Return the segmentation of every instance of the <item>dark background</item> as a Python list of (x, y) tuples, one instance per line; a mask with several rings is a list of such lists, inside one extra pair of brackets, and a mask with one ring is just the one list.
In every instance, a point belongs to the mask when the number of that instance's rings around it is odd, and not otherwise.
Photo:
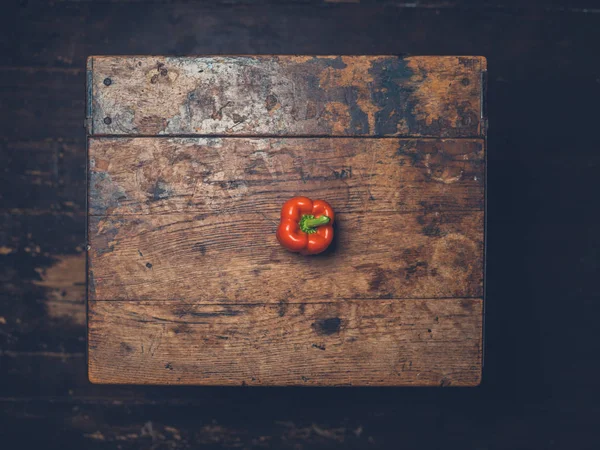
[[(46, 448), (211, 448), (570, 449), (600, 449), (600, 415), (598, 379), (600, 365), (598, 261), (598, 184), (600, 153), (600, 4), (587, 0), (489, 1), (345, 2), (303, 1), (259, 2), (214, 0), (201, 3), (169, 1), (132, 1), (95, 2), (81, 1), (3, 3), (0, 22), (0, 355), (0, 447), (9, 450), (37, 445)], [(201, 388), (94, 386), (87, 383), (85, 363), (84, 244), (85, 202), (85, 134), (84, 130), (85, 58), (93, 54), (220, 54), (233, 54), (434, 54), (485, 55), (489, 65), (488, 238), (487, 243), (486, 351), (483, 384), (478, 388)]]

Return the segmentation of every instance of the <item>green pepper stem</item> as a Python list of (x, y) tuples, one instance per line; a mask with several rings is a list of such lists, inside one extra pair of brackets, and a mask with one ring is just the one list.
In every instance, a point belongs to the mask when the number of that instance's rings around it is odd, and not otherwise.
[(330, 222), (330, 218), (324, 215), (316, 218), (312, 215), (303, 215), (299, 223), (300, 229), (304, 232), (311, 234), (316, 232), (315, 228), (319, 226), (328, 224)]
[(330, 220), (329, 217), (323, 215), (317, 218), (311, 218), (307, 219), (304, 221), (304, 225), (308, 228), (312, 228), (323, 225), (328, 224)]

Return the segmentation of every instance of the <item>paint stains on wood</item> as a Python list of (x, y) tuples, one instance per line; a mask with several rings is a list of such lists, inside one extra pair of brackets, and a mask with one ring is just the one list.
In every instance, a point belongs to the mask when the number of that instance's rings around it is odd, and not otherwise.
[[(56, 301), (66, 300), (71, 301), (79, 301), (82, 305), (85, 298), (85, 284), (86, 280), (85, 269), (85, 254), (77, 254), (75, 255), (60, 255), (51, 266), (35, 269), (39, 276), (39, 280), (34, 280), (33, 284), (43, 288), (46, 292), (46, 299)], [(60, 307), (54, 307), (53, 311), (58, 315), (65, 315), (60, 312)], [(80, 321), (82, 324), (86, 321)], [(80, 319), (80, 315), (76, 316)]]
[[(95, 134), (131, 135), (188, 134), (207, 135), (218, 134), (263, 135), (412, 136), (481, 136), (479, 79), (486, 60), (478, 57), (462, 57), (333, 56), (305, 57), (283, 56), (244, 56), (181, 58), (157, 57), (108, 57), (94, 56), (93, 61), (93, 84), (92, 119)], [(108, 87), (103, 83), (108, 77), (113, 81)], [(103, 119), (107, 117), (112, 118), (108, 124)]]
[[(100, 139), (92, 138), (89, 144), (90, 156), (95, 163), (91, 165), (89, 207), (92, 215), (185, 212), (213, 214), (223, 211), (234, 213), (253, 211), (257, 208), (276, 217), (280, 205), (293, 195), (308, 195), (315, 198), (326, 198), (340, 212), (362, 211), (368, 198), (370, 211), (406, 212), (424, 209), (432, 211), (483, 210), (484, 166), (484, 148), (481, 140), (435, 139), (417, 140), (413, 139), (241, 138), (224, 139), (220, 138)], [(111, 161), (100, 168), (97, 161)]]

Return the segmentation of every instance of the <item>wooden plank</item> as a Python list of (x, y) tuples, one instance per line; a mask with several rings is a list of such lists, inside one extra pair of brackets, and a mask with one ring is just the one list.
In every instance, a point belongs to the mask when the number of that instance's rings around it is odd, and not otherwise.
[[(44, 290), (40, 290), (39, 294), (19, 295), (18, 288), (14, 296), (0, 294), (0, 347), (2, 352), (42, 352), (81, 353), (85, 352), (86, 306), (83, 298), (78, 301), (72, 300), (54, 299)], [(75, 286), (85, 298), (85, 266), (81, 266), (79, 274), (76, 274), (84, 280), (80, 285)], [(67, 289), (63, 288), (59, 292), (68, 293)]]
[(180, 214), (141, 216), (90, 217), (88, 262), (90, 274), (89, 297), (98, 300), (148, 300), (181, 299), (208, 302), (276, 302), (388, 298), (482, 297), (483, 259), (483, 213), (417, 213), (403, 214), (369, 213), (339, 214), (336, 218), (336, 232), (331, 249), (319, 256), (308, 258), (291, 253), (282, 248), (275, 238), (276, 216), (266, 217), (259, 212), (252, 214), (230, 214), (225, 212), (208, 216)]
[[(417, 3), (411, 3), (401, 0), (387, 0), (385, 4), (401, 10), (426, 9), (432, 9), (437, 11), (452, 10), (490, 9), (499, 12), (513, 12), (525, 10), (532, 10), (539, 13), (545, 11), (578, 12), (588, 11), (594, 14), (596, 3), (592, 0), (528, 0), (524, 2), (520, 0), (421, 0)], [(323, 8), (315, 8), (329, 4), (346, 4), (345, 7), (360, 3), (360, 0), (210, 0), (206, 2), (212, 9), (224, 6), (231, 7), (243, 7), (249, 5), (258, 6), (267, 5), (271, 6), (284, 5), (289, 7), (298, 6), (310, 6), (318, 10)], [(158, 3), (163, 4), (185, 4), (189, 0), (104, 0), (108, 4), (145, 4), (150, 5)], [(62, 0), (66, 3), (93, 3), (95, 0)], [(377, 3), (372, 0), (367, 0), (366, 5)]]
[(158, 139), (96, 138), (89, 141), (90, 190), (88, 200), (90, 215), (104, 215), (191, 212), (202, 214), (254, 212), (277, 213), (286, 200), (296, 195), (327, 199), (338, 212), (363, 211), (414, 211), (483, 210), (484, 190), (484, 159), (483, 140), (346, 139), (308, 138), (303, 139), (253, 138), (172, 138)]
[(4, 251), (11, 251), (11, 253), (0, 256), (4, 263), (19, 267), (10, 271), (5, 280), (4, 273), (0, 276), (1, 285), (0, 292), (0, 349), (4, 351), (85, 352), (86, 309), (85, 304), (86, 283), (85, 254), (53, 254), (51, 258), (45, 257), (36, 251), (36, 247), (32, 246), (30, 252), (13, 253), (9, 247), (0, 247)]
[(85, 137), (83, 118), (85, 99), (84, 95), (85, 73), (84, 69), (44, 69), (12, 67), (0, 67), (0, 103), (9, 113), (5, 115), (0, 123), (0, 136), (15, 141), (36, 140), (40, 141), (49, 138), (57, 138), (83, 141)]
[[(0, 420), (4, 426), (0, 433), (6, 443), (19, 443), (19, 448), (32, 448), (39, 446), (53, 450), (62, 448), (109, 449), (158, 449), (181, 450), (192, 448), (223, 449), (242, 448), (315, 449), (319, 450), (342, 449), (357, 449), (370, 445), (369, 435), (363, 432), (364, 427), (354, 419), (323, 417), (322, 413), (312, 414), (310, 419), (301, 418), (301, 411), (294, 411), (291, 418), (284, 410), (256, 412), (241, 416), (239, 408), (221, 407), (216, 412), (211, 401), (211, 408), (205, 408), (206, 404), (158, 405), (137, 404), (123, 405), (116, 400), (114, 404), (79, 404), (37, 400), (25, 403), (0, 402)], [(420, 412), (413, 412), (412, 418), (435, 420), (433, 412), (419, 408)], [(379, 418), (364, 417), (363, 423), (371, 429), (376, 429)], [(402, 428), (408, 430), (409, 426), (405, 423)], [(247, 413), (246, 404), (243, 409)]]
[(46, 212), (33, 209), (28, 215), (3, 213), (0, 218), (0, 349), (4, 351), (85, 352), (85, 340), (84, 336), (86, 317), (85, 311), (86, 279), (85, 256), (85, 216), (70, 213)]
[[(576, 449), (593, 449), (599, 438), (596, 410), (590, 407), (588, 415), (573, 407), (557, 407), (554, 403), (542, 402), (532, 404), (514, 412), (490, 408), (482, 419), (482, 409), (486, 406), (481, 390), (450, 389), (433, 391), (429, 389), (323, 389), (285, 388), (277, 389), (201, 388), (198, 393), (213, 390), (230, 402), (215, 409), (212, 402), (175, 405), (122, 404), (116, 400), (114, 404), (96, 404), (34, 399), (24, 402), (0, 401), (0, 421), (3, 425), (2, 436), (5, 442), (18, 443), (19, 448), (71, 449), (157, 449), (182, 450), (196, 447), (212, 449), (257, 448), (334, 450), (395, 448), (399, 442), (408, 448), (437, 449), (449, 444), (456, 448), (469, 448), (475, 443), (484, 448), (546, 450), (549, 445), (559, 450)], [(236, 393), (228, 396), (223, 391)]]
[(92, 71), (91, 135), (215, 135), (251, 135), (404, 136), (469, 137), (485, 135), (481, 107), (482, 84), (481, 72), (487, 69), (484, 57), (320, 56), (232, 56), (198, 57), (108, 57), (94, 56), (89, 64)]
[[(2, 212), (0, 216), (0, 246), (2, 250), (2, 255), (7, 263), (6, 268), (10, 269), (6, 278), (0, 278), (3, 281), (9, 281), (14, 274), (13, 281), (19, 281), (23, 279), (31, 279), (35, 276), (39, 279), (35, 264), (41, 267), (54, 263), (57, 255), (68, 255), (82, 253), (85, 247), (85, 216), (80, 214), (38, 210), (27, 210), (27, 214)], [(5, 286), (0, 284), (0, 288)]]
[[(139, 15), (139, 5), (120, 3), (101, 8), (88, 4), (21, 4), (10, 17), (15, 26), (0, 29), (0, 47), (4, 53), (4, 65), (23, 66), (84, 68), (87, 55), (102, 54), (109, 47), (112, 54), (167, 54), (190, 55), (233, 54), (373, 54), (395, 54), (408, 51), (419, 55), (460, 53), (470, 55), (489, 55), (493, 63), (495, 76), (503, 81), (544, 80), (595, 80), (600, 63), (588, 55), (597, 51), (600, 34), (597, 14), (566, 14), (559, 12), (530, 11), (519, 2), (519, 7), (506, 14), (484, 8), (420, 8), (412, 3), (402, 7), (364, 2), (353, 5), (328, 5), (318, 8), (313, 5), (257, 5), (250, 8), (243, 6), (233, 9), (231, 5), (216, 6), (182, 3), (169, 5), (162, 2), (144, 5), (144, 15)], [(554, 38), (546, 39), (550, 31)], [(17, 48), (11, 42), (20, 42)]]
[(86, 163), (85, 140), (75, 141), (66, 141), (61, 138), (57, 139), (14, 141), (0, 138), (0, 167), (5, 169), (0, 181), (0, 192), (11, 194), (1, 196), (1, 208), (5, 211), (33, 209), (84, 213), (85, 209), (86, 174), (85, 169)]
[[(440, 418), (441, 410), (432, 402), (412, 402), (406, 405), (406, 390), (370, 389), (320, 389), (288, 388), (270, 390), (270, 402), (264, 389), (214, 388), (200, 388), (188, 402), (171, 404), (122, 403), (116, 399), (113, 403), (78, 403), (36, 399), (26, 402), (0, 401), (0, 420), (3, 425), (2, 436), (5, 442), (18, 442), (21, 448), (33, 448), (37, 445), (52, 449), (67, 448), (106, 449), (145, 449), (150, 448), (176, 450), (194, 448), (220, 449), (243, 448), (274, 448), (287, 450), (310, 449), (318, 450), (375, 448), (392, 446), (400, 439), (408, 445), (420, 443), (435, 446), (456, 433), (456, 429), (446, 430), (443, 434), (426, 432), (432, 430), (430, 425)], [(455, 402), (461, 409), (453, 414), (467, 422), (472, 415), (463, 402)], [(391, 390), (405, 395), (394, 403), (390, 401)], [(376, 403), (369, 399), (374, 395), (383, 401)], [(460, 390), (446, 389), (445, 393), (449, 394)], [(345, 417), (349, 410), (353, 412), (352, 418)], [(314, 400), (319, 401), (319, 408), (314, 408)], [(366, 400), (359, 405), (356, 398)], [(478, 436), (484, 435), (484, 431), (480, 430)], [(231, 409), (232, 402), (238, 406)], [(53, 438), (48, 444), (48, 436)], [(180, 392), (186, 389), (177, 387)]]
[(206, 305), (183, 302), (90, 302), (89, 308), (91, 319), (88, 331), (90, 381), (99, 383), (239, 385), (446, 385), (463, 386), (479, 384), (481, 368), (482, 299), (449, 299), (445, 300), (389, 300), (365, 302), (350, 301), (339, 303), (271, 305)]

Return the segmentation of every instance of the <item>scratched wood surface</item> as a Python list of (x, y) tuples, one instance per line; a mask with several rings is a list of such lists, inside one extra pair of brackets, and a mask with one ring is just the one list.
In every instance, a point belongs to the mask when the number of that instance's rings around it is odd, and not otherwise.
[(98, 300), (191, 300), (205, 302), (314, 302), (350, 299), (482, 297), (483, 212), (455, 213), (342, 213), (337, 216), (336, 236), (331, 249), (322, 255), (311, 258), (302, 258), (283, 249), (275, 238), (277, 222), (275, 213), (269, 218), (260, 213), (233, 214), (218, 212), (207, 216), (190, 214), (168, 214), (136, 216), (91, 217), (89, 221), (89, 297)]
[[(0, 28), (3, 58), (0, 70), (0, 103), (6, 113), (0, 123), (1, 197), (0, 258), (0, 434), (6, 448), (160, 448), (183, 449), (202, 444), (210, 448), (354, 449), (398, 447), (437, 449), (448, 446), (517, 449), (591, 449), (600, 439), (597, 417), (598, 340), (595, 336), (600, 307), (595, 267), (599, 244), (597, 196), (591, 188), (600, 163), (595, 122), (600, 94), (600, 59), (588, 56), (600, 52), (600, 14), (575, 7), (594, 7), (591, 0), (571, 1), (558, 0), (510, 1), (387, 3), (264, 2), (249, 7), (247, 2), (169, 2), (84, 2), (8, 2), (7, 25)], [(91, 54), (182, 53), (190, 54), (287, 53), (322, 54), (377, 53), (446, 54), (459, 49), (464, 54), (485, 54), (490, 60), (490, 91), (489, 189), (486, 360), (482, 387), (471, 390), (320, 388), (247, 389), (210, 387), (90, 385), (85, 368), (85, 178), (85, 134), (83, 126), (86, 57)]]
[(484, 136), (485, 126), (481, 112), (482, 72), (486, 70), (486, 59), (480, 57), (325, 56), (227, 56), (178, 58), (160, 57), (127, 57), (95, 56), (88, 59), (90, 102), (88, 111), (89, 131), (91, 135), (109, 135), (212, 134), (240, 135), (409, 136), (453, 137), (458, 136)]
[(278, 214), (280, 205), (292, 196), (301, 194), (316, 198), (327, 198), (337, 212), (383, 211), (388, 212), (441, 211), (483, 211), (484, 155), (483, 141), (475, 139), (445, 139), (267, 138), (92, 138), (89, 143), (90, 175), (89, 211), (91, 215), (138, 214), (189, 212), (202, 214), (255, 212), (259, 209), (269, 215)]
[[(481, 372), (481, 339), (482, 299), (457, 299), (447, 300), (392, 300), (370, 303), (350, 301), (340, 303), (263, 305), (205, 305), (183, 302), (90, 302), (90, 323), (88, 335), (90, 351), (89, 372), (91, 381), (118, 383), (162, 384), (259, 385), (469, 385), (478, 384)], [(110, 359), (117, 360), (120, 364), (106, 364)]]
[[(195, 58), (93, 57), (88, 60), (89, 99), (88, 120), (88, 351), (90, 380), (100, 383), (178, 384), (341, 385), (476, 385), (481, 376), (484, 224), (484, 120), (481, 82), (486, 60), (476, 57), (225, 57)], [(337, 212), (334, 243), (324, 254), (309, 258), (286, 252), (274, 238), (280, 205), (295, 194), (327, 199)]]

